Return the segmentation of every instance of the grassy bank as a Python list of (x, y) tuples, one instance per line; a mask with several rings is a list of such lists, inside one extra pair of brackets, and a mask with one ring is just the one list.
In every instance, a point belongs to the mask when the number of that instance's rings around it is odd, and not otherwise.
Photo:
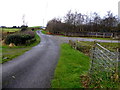
[(62, 44), (61, 47), (61, 54), (57, 67), (55, 71), (54, 78), (51, 83), (52, 88), (81, 88), (82, 86), (80, 82), (80, 75), (84, 75), (87, 74), (89, 68), (90, 62), (90, 58), (87, 56), (86, 56), (82, 53), (78, 51), (73, 49), (72, 47), (71, 49), (71, 46), (67, 44)]
[(1, 47), (0, 48), (2, 48), (2, 61), (0, 63), (3, 63), (11, 60), (16, 57), (21, 55), (25, 52), (29, 50), (34, 46), (36, 46), (39, 42), (40, 44), (40, 39), (38, 35), (37, 34), (35, 35), (36, 41), (35, 42), (26, 46), (15, 46), (10, 48), (9, 46), (5, 45)]

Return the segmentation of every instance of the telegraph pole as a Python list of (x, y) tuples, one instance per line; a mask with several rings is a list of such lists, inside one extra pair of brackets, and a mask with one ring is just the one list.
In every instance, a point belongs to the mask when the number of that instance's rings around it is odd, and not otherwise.
[(23, 21), (23, 25), (25, 25), (25, 15), (23, 15), (22, 19)]

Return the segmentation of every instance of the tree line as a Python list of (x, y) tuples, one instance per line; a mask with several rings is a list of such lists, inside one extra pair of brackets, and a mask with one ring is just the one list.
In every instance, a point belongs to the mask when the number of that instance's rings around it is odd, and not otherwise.
[(89, 32), (103, 32), (101, 33), (105, 32), (118, 33), (120, 30), (120, 20), (117, 16), (113, 15), (114, 14), (110, 11), (108, 11), (106, 15), (102, 18), (99, 14), (95, 12), (90, 15), (86, 15), (78, 12), (77, 11), (73, 12), (71, 10), (62, 18), (64, 19), (58, 18), (53, 18), (52, 20), (48, 21), (46, 30), (50, 32), (50, 33), (57, 34), (65, 34), (67, 35), (69, 33), (74, 33)]

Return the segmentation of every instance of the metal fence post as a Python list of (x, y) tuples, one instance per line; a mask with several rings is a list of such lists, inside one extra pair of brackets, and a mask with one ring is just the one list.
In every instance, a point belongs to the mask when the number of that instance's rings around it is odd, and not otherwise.
[[(116, 71), (117, 77), (116, 75), (116, 80), (119, 82), (120, 72), (120, 65), (119, 67), (120, 61), (120, 48), (117, 48), (117, 54), (116, 67)], [(117, 80), (117, 79), (118, 79), (119, 80)]]
[(94, 44), (90, 52), (91, 52), (91, 60), (92, 58), (90, 69), (90, 74), (89, 72), (90, 75), (90, 79), (91, 77), (90, 83), (92, 83), (93, 77), (92, 79), (94, 65), (93, 66), (94, 58), (96, 56), (94, 56), (96, 44), (96, 41), (94, 41)]

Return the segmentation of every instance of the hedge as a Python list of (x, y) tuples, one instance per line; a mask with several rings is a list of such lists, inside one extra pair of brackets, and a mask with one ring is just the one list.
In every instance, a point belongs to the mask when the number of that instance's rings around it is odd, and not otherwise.
[(18, 34), (12, 34), (7, 36), (5, 40), (5, 43), (8, 44), (13, 43), (17, 46), (18, 45), (22, 45), (26, 44), (27, 41), (33, 38), (33, 36), (30, 36), (32, 35), (21, 33), (23, 34), (19, 33), (16, 33)]

